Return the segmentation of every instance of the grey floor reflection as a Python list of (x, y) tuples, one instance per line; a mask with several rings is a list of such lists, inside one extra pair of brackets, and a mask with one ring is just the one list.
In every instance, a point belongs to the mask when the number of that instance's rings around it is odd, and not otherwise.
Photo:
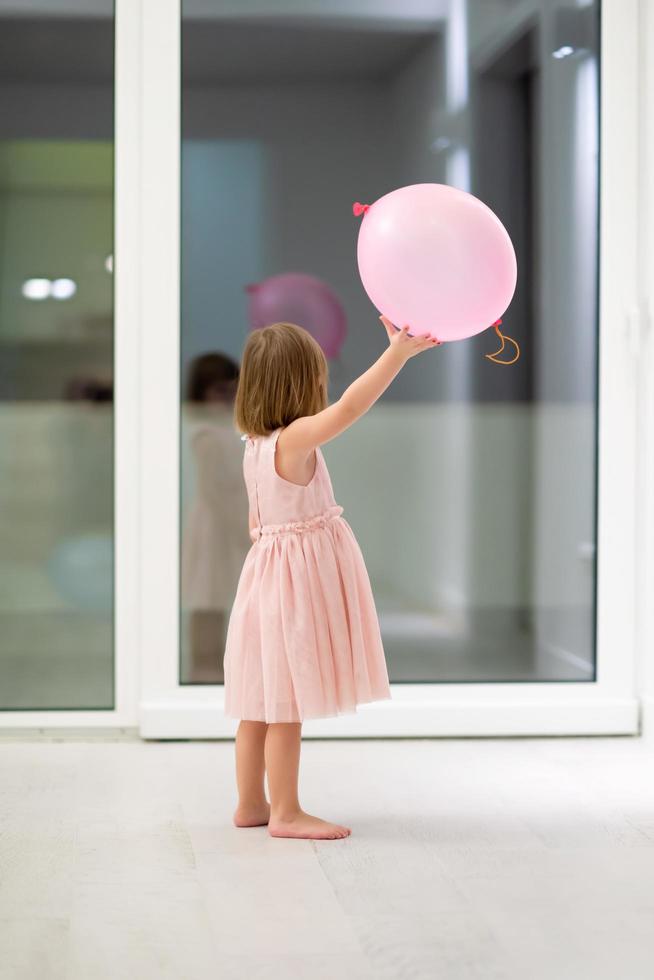
[[(439, 682), (460, 682), (463, 673), (467, 682), (564, 681), (592, 680), (593, 662), (558, 651), (539, 646), (530, 624), (527, 610), (522, 614), (512, 611), (469, 612), (465, 618), (405, 612), (398, 615), (387, 609), (381, 611), (380, 620), (389, 671), (395, 682), (422, 682), (436, 676)], [(577, 625), (584, 631), (587, 617), (582, 611), (577, 616)]]
[(90, 708), (111, 707), (113, 686), (113, 648), (112, 403), (94, 404), (83, 398), (58, 402), (34, 400), (0, 405), (0, 444), (3, 454), (0, 487), (3, 517), (0, 586), (0, 688), (3, 709)]

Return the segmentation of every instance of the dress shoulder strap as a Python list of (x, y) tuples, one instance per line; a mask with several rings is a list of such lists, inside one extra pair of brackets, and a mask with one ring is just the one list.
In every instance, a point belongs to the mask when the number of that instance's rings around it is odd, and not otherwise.
[(282, 425), (276, 429), (266, 437), (265, 444), (265, 449), (267, 464), (270, 467), (276, 472), (275, 457), (277, 449), (277, 443), (280, 435), (284, 428)]
[(281, 427), (264, 436), (259, 435), (252, 437), (247, 434), (240, 436), (245, 445), (244, 462), (252, 476), (263, 466), (263, 472), (259, 471), (261, 476), (272, 466), (274, 468), (274, 457), (278, 437), (284, 427)]

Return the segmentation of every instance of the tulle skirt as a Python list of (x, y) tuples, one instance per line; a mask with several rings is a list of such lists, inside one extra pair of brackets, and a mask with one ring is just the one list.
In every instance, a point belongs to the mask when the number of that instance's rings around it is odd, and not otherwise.
[(355, 711), (357, 705), (391, 697), (379, 625), (368, 575), (358, 543), (347, 521), (340, 516), (302, 529), (261, 535), (246, 556), (230, 618), (225, 653), (225, 714), (230, 717), (271, 723), (330, 717)]

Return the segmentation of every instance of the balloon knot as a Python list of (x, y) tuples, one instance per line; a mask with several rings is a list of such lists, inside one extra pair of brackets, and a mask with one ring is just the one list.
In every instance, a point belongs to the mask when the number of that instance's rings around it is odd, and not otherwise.
[(355, 202), (352, 207), (353, 215), (356, 217), (363, 215), (369, 210), (370, 206), (366, 204), (362, 204), (358, 202)]

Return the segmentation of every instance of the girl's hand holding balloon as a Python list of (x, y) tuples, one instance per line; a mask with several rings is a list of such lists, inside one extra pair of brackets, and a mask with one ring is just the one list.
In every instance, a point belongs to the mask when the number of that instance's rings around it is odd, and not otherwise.
[(407, 360), (425, 350), (441, 345), (441, 341), (429, 334), (412, 337), (409, 333), (410, 326), (406, 325), (400, 329), (396, 328), (390, 320), (382, 315), (380, 319), (387, 332), (391, 346), (402, 356), (403, 360)]
[(381, 315), (380, 319), (388, 335), (389, 343), (385, 350), (367, 370), (351, 383), (338, 400), (315, 414), (296, 419), (287, 426), (284, 433), (286, 447), (289, 452), (306, 453), (332, 439), (350, 426), (373, 406), (403, 368), (410, 358), (430, 348), (440, 346), (441, 340), (428, 334), (413, 336), (409, 334), (409, 325), (398, 330), (387, 317)]

